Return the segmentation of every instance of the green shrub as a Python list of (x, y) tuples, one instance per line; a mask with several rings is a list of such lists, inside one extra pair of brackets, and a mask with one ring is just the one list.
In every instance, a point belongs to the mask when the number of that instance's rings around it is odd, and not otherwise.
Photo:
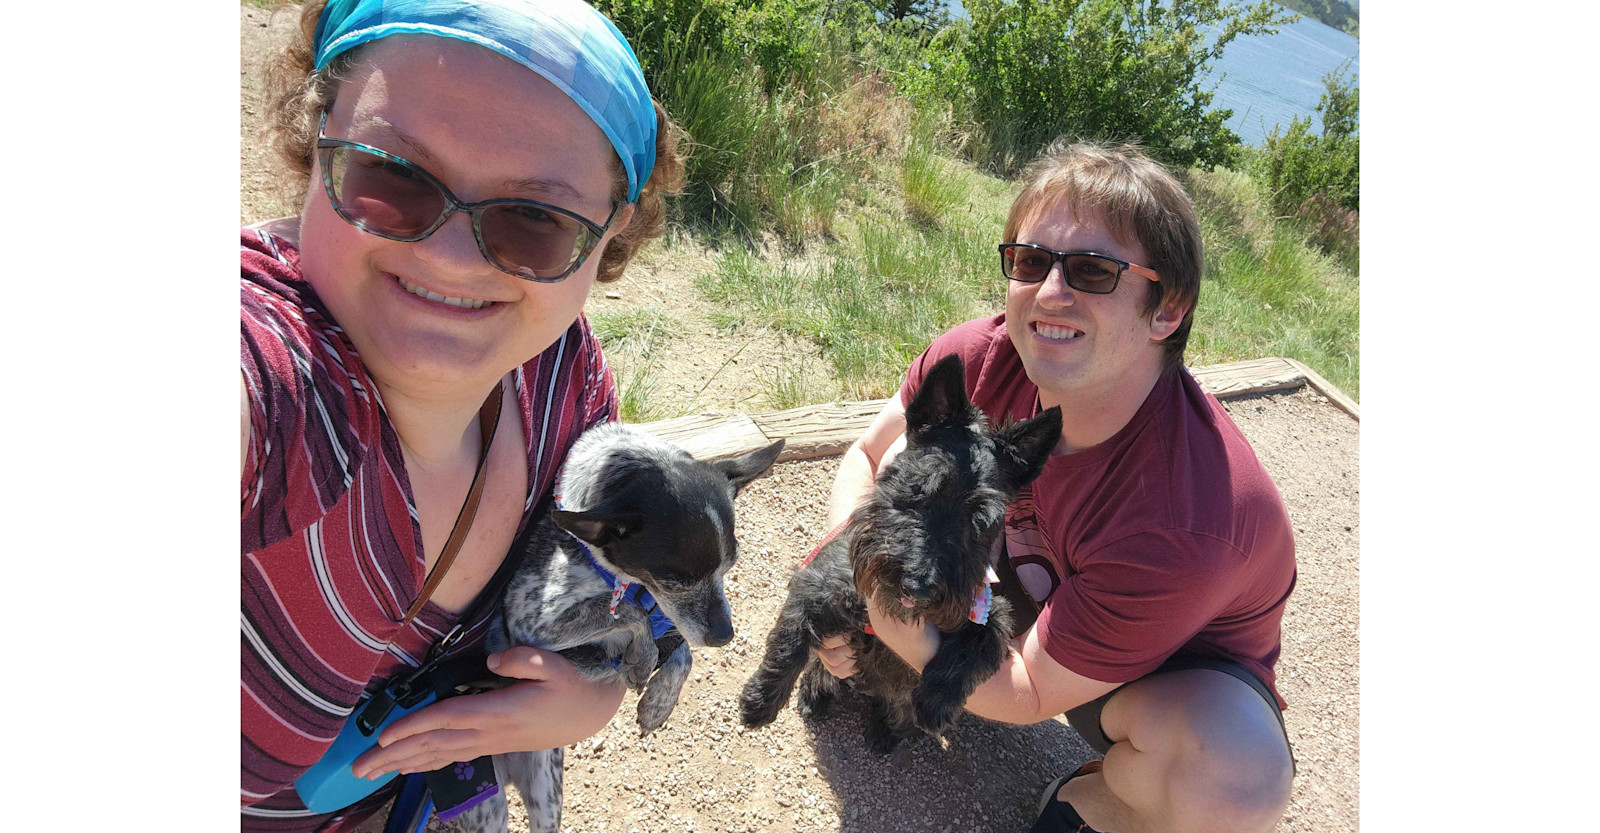
[(675, 203), (681, 214), (717, 225), (732, 224), (748, 227), (758, 226), (759, 207), (733, 200), (734, 184), (746, 176), (747, 160), (762, 128), (768, 105), (759, 88), (759, 82), (746, 73), (736, 58), (702, 47), (668, 51), (661, 63), (665, 70), (653, 87), (656, 95), (689, 140), (683, 192)]
[(1285, 133), (1275, 128), (1267, 138), (1257, 167), (1270, 189), (1273, 208), (1279, 215), (1299, 222), (1319, 246), (1353, 266), (1359, 245), (1359, 89), (1350, 86), (1347, 77), (1348, 62), (1323, 78), (1326, 90), (1316, 107), (1322, 118), (1322, 135), (1312, 135), (1310, 119), (1294, 118)]
[(903, 121), (904, 104), (873, 107), (862, 96), (864, 74), (846, 57), (853, 33), (865, 27), (862, 2), (824, 3), (820, 0), (611, 0), (597, 4), (633, 42), (653, 92), (689, 138), (684, 193), (672, 202), (675, 220), (717, 234), (732, 232), (752, 240), (768, 229), (788, 240), (830, 230), (837, 206), (847, 195), (848, 185), (861, 180), (873, 158), (886, 151), (881, 122)]
[(658, 85), (676, 63), (676, 57), (686, 52), (720, 54), (730, 51), (738, 5), (730, 0), (591, 0), (593, 6), (608, 17), (627, 38), (640, 62), (652, 91), (661, 99)]
[(1239, 137), (1225, 126), (1231, 110), (1210, 110), (1213, 94), (1201, 86), (1213, 62), (1232, 39), (1240, 35), (1272, 32), (1290, 17), (1266, 0), (1248, 6), (1222, 0), (973, 0), (964, 4), (971, 17), (960, 46), (966, 61), (936, 70), (954, 74), (942, 88), (968, 91), (971, 112), (986, 130), (985, 161), (999, 171), (1010, 171), (1030, 160), (1046, 143), (1060, 136), (1111, 141), (1135, 139), (1161, 160), (1178, 166), (1228, 164), (1233, 160)]

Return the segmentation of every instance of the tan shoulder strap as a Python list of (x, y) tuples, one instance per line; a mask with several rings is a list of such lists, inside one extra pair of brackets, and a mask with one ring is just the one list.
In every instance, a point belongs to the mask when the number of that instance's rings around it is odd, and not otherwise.
[(498, 424), (503, 395), (503, 383), (498, 383), (480, 408), (479, 417), (482, 449), (478, 466), (465, 501), (449, 537), (437, 562), (429, 573), (419, 594), (407, 612), (401, 626), (406, 627), (421, 610), (445, 576), (466, 538), (478, 507), (484, 486), (486, 465)]

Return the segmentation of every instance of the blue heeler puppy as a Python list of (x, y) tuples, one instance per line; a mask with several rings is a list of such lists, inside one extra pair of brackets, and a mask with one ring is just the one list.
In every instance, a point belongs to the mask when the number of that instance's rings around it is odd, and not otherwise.
[[(660, 727), (672, 712), (691, 667), (691, 647), (727, 645), (735, 633), (722, 579), (736, 560), (733, 501), (738, 490), (773, 465), (784, 442), (738, 457), (705, 464), (683, 450), (638, 428), (612, 423), (588, 430), (571, 449), (558, 481), (559, 507), (546, 518), (532, 521), (516, 545), (525, 558), (508, 585), (501, 620), (493, 624), (487, 647), (492, 652), (518, 644), (561, 652), (586, 678), (597, 681), (622, 680), (640, 695), (637, 720), (644, 735)], [(475, 833), (508, 829), (504, 785), (514, 782), (524, 799), (532, 833), (554, 833), (559, 829), (562, 793), (563, 749), (496, 755), (493, 762), (502, 793), (462, 813), (455, 824)], [(669, 653), (659, 656), (658, 641)]]

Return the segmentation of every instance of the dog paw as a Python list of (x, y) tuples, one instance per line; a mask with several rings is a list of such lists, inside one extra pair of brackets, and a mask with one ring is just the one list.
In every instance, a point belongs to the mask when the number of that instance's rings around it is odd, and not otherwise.
[(954, 722), (960, 711), (960, 705), (944, 698), (928, 697), (913, 697), (913, 719), (917, 727), (931, 735), (940, 736)]
[(740, 701), (740, 716), (742, 724), (747, 728), (755, 729), (765, 726), (773, 722), (784, 704), (762, 690), (760, 686), (753, 683), (746, 685), (741, 694)]
[(657, 647), (653, 642), (635, 638), (624, 655), (622, 666), (626, 684), (634, 691), (642, 690), (651, 678), (659, 659)]
[(869, 752), (879, 756), (891, 754), (898, 746), (902, 738), (885, 724), (877, 722), (869, 722), (864, 735), (866, 746)]
[(813, 692), (806, 696), (807, 692), (802, 692), (802, 696), (796, 709), (803, 719), (811, 720), (825, 718), (829, 712), (835, 699), (833, 694), (826, 692)]
[(804, 719), (820, 719), (826, 716), (837, 695), (837, 681), (814, 664), (805, 672), (800, 681), (797, 710)]
[(624, 680), (629, 689), (637, 692), (644, 691), (652, 672), (652, 666), (624, 663), (622, 667)]
[(647, 736), (662, 726), (670, 716), (677, 703), (677, 691), (670, 691), (664, 687), (652, 686), (645, 690), (639, 701), (637, 721), (641, 731), (641, 736)]

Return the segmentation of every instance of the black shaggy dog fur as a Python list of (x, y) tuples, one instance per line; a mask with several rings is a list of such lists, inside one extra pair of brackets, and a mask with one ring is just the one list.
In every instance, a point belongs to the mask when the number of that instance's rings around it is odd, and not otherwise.
[[(1006, 504), (1038, 476), (1062, 429), (1058, 407), (1027, 420), (993, 429), (965, 394), (961, 358), (951, 355), (934, 365), (907, 411), (907, 446), (878, 475), (875, 492), (837, 537), (822, 548), (812, 563), (794, 574), (778, 622), (769, 634), (764, 660), (741, 694), (741, 720), (752, 729), (773, 721), (799, 679), (801, 714), (821, 716), (841, 690), (840, 682), (822, 668), (812, 651), (827, 636), (846, 633), (857, 659), (856, 689), (872, 698), (865, 740), (873, 753), (886, 754), (916, 727), (937, 736), (951, 725), (974, 689), (996, 671), (1009, 652), (1013, 626), (1009, 604), (996, 595), (985, 626), (969, 621), (968, 612), (1001, 529)], [(940, 648), (920, 676), (863, 627), (869, 622), (861, 592), (874, 592), (881, 608), (899, 619), (931, 621), (942, 633)]]

